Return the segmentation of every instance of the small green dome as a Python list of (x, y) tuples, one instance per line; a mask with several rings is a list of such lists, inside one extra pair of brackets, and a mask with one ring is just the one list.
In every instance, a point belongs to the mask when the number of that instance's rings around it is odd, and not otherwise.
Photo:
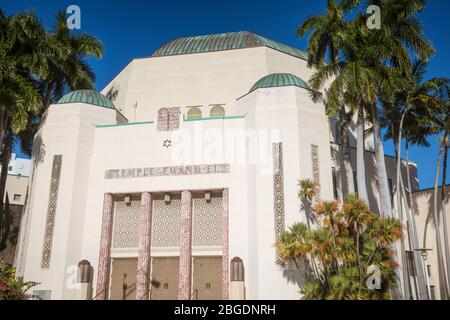
[(78, 90), (69, 93), (62, 97), (56, 104), (77, 103), (84, 103), (98, 106), (112, 109), (116, 109), (115, 108), (112, 102), (105, 96), (95, 91), (91, 90)]
[(256, 82), (250, 90), (249, 93), (257, 89), (264, 88), (278, 87), (289, 86), (295, 86), (309, 90), (311, 90), (305, 81), (294, 75), (286, 73), (274, 73), (276, 74), (271, 74), (262, 78)]

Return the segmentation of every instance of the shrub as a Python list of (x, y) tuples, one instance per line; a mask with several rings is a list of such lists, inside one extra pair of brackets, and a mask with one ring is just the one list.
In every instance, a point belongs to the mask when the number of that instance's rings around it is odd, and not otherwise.
[(30, 296), (26, 292), (31, 288), (38, 284), (34, 282), (25, 282), (22, 277), (16, 278), (15, 274), (16, 270), (10, 265), (5, 263), (0, 258), (0, 300), (21, 300), (25, 299)]

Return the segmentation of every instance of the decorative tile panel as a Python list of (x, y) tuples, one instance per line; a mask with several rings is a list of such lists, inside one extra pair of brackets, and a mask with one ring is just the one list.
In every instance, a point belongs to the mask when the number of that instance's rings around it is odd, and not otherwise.
[(163, 200), (153, 200), (153, 206), (152, 229), (151, 234), (152, 238), (151, 241), (152, 247), (179, 247), (180, 243), (180, 228), (181, 206), (181, 199), (172, 199), (170, 203), (166, 204)]
[(45, 230), (43, 242), (43, 246), (41, 264), (41, 268), (49, 268), (50, 266), (51, 251), (52, 247), (55, 219), (57, 204), (58, 192), (61, 172), (62, 162), (62, 155), (54, 155), (53, 160), (51, 178), (46, 222), (45, 226)]
[(228, 301), (229, 297), (229, 263), (228, 265), (229, 259), (229, 189), (225, 188), (222, 193), (222, 253), (223, 251), (222, 258), (222, 281), (223, 299)]
[(222, 197), (211, 197), (210, 204), (203, 198), (193, 198), (193, 246), (222, 246)]
[(158, 111), (157, 130), (158, 131), (168, 131), (169, 112), (169, 109), (167, 108), (162, 108)]
[(138, 248), (138, 225), (140, 206), (140, 200), (131, 201), (131, 202), (131, 203), (128, 207), (125, 202), (121, 201), (116, 201), (114, 204), (113, 233), (112, 246), (114, 248)]
[[(280, 242), (282, 234), (285, 230), (285, 215), (284, 192), (284, 183), (283, 160), (282, 143), (273, 143), (273, 175), (274, 215), (275, 240)], [(279, 263), (280, 259), (279, 256), (277, 251), (277, 260)]]
[(316, 198), (317, 202), (320, 198), (320, 173), (319, 154), (319, 147), (316, 145), (311, 145), (312, 168), (313, 181), (318, 185), (318, 190)]
[(181, 112), (179, 108), (175, 107), (174, 108), (170, 108), (168, 111), (169, 116), (168, 117), (168, 131), (173, 131), (179, 129), (180, 117)]
[(175, 107), (171, 108), (161, 108), (158, 112), (158, 117), (157, 130), (160, 131), (173, 131), (179, 129), (180, 117), (181, 112), (179, 108), (178, 107)]

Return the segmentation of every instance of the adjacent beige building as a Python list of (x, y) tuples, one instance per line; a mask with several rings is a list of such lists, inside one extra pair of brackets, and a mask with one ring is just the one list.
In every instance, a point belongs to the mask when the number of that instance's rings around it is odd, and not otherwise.
[(0, 256), (7, 264), (14, 264), (14, 259), (16, 247), (15, 243), (18, 238), (18, 233), (24, 205), (26, 200), (29, 180), (30, 159), (17, 158), (15, 154), (13, 154), (8, 167), (8, 174), (6, 182), (6, 190), (4, 202), (6, 199), (6, 193), (8, 194), (12, 219), (12, 223), (11, 230), (9, 234), (10, 241), (8, 241), (6, 249), (1, 252)]
[[(433, 218), (435, 205), (434, 204), (434, 188), (419, 190), (413, 194), (413, 203), (414, 213), (416, 216), (419, 239), (422, 248), (427, 249), (427, 253), (425, 263), (427, 270), (427, 275), (429, 280), (430, 290), (433, 297), (440, 300), (443, 295), (444, 283), (443, 273), (446, 273), (447, 267), (444, 256), (444, 266), (442, 270), (439, 270), (438, 263), (436, 243), (436, 226)], [(448, 215), (450, 212), (450, 185), (445, 188), (446, 197), (444, 211), (443, 211), (441, 198), (442, 192), (441, 188), (438, 189), (437, 196), (439, 223), (439, 227), (442, 244), (442, 250), (445, 251), (444, 227), (450, 232), (450, 220)], [(444, 213), (447, 217), (447, 223), (444, 225), (443, 217)], [(450, 242), (446, 245), (450, 247)]]

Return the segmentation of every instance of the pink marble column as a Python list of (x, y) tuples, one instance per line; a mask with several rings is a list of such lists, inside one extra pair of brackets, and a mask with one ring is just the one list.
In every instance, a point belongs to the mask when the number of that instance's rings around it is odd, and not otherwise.
[(190, 191), (182, 191), (181, 196), (181, 216), (180, 239), (180, 249), (179, 272), (179, 283), (178, 300), (191, 300), (191, 288), (192, 246), (192, 195)]
[(222, 195), (222, 243), (223, 250), (222, 259), (222, 279), (223, 297), (224, 301), (229, 299), (229, 188), (224, 188)]
[(96, 296), (96, 300), (108, 300), (109, 282), (109, 277), (111, 254), (112, 229), (113, 217), (113, 198), (112, 194), (106, 193), (104, 196), (103, 210), (101, 232), (100, 246), (98, 268), (97, 281)]
[(148, 298), (149, 281), (150, 263), (150, 248), (151, 234), (152, 212), (152, 198), (150, 193), (146, 192), (141, 194), (141, 203), (139, 216), (138, 235), (139, 247), (137, 273), (136, 296), (136, 300), (147, 300)]

